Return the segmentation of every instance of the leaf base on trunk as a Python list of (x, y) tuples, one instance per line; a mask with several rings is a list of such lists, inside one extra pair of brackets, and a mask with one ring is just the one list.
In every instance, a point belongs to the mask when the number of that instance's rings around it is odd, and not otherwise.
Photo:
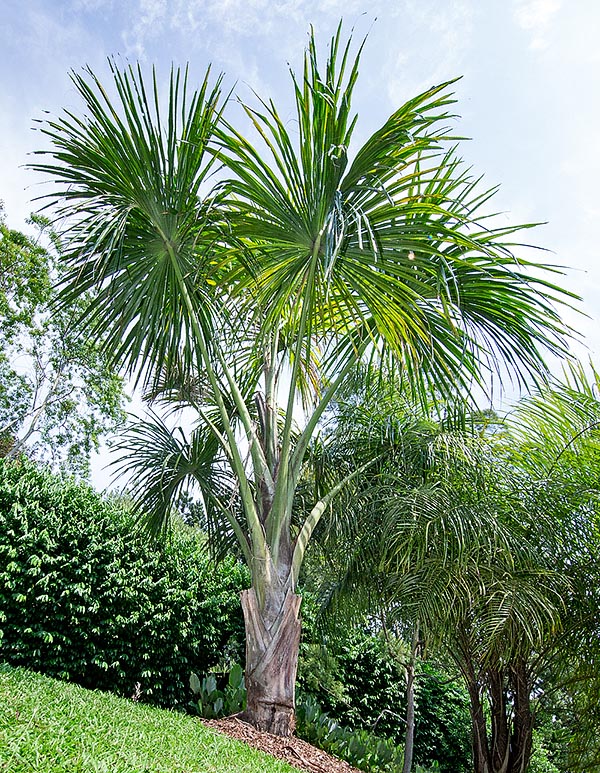
[(288, 590), (281, 605), (279, 614), (270, 622), (260, 607), (254, 587), (241, 593), (246, 630), (246, 673), (247, 707), (243, 718), (259, 730), (281, 736), (292, 736), (295, 726), (295, 687), (301, 626), (299, 615), (301, 597)]

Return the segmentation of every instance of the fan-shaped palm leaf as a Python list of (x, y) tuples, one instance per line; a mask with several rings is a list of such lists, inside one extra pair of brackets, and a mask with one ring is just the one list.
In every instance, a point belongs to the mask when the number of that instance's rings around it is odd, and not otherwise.
[(357, 328), (387, 342), (402, 359), (412, 378), (448, 392), (465, 378), (477, 378), (481, 363), (496, 369), (501, 360), (520, 382), (524, 375), (535, 376), (543, 370), (542, 349), (563, 353), (565, 329), (553, 305), (568, 298), (552, 281), (538, 278), (540, 267), (514, 257), (511, 240), (518, 228), (493, 228), (482, 209), (493, 192), (480, 190), (479, 181), (471, 179), (453, 152), (442, 149), (449, 138), (447, 106), (453, 102), (445, 83), (404, 104), (349, 160), (355, 119), (350, 116), (351, 95), (357, 75), (358, 59), (348, 68), (348, 47), (341, 51), (339, 29), (323, 73), (313, 42), (308, 49), (302, 81), (293, 77), (298, 121), (294, 138), (271, 101), (256, 109), (246, 108), (264, 148), (255, 147), (231, 126), (222, 132), (219, 156), (237, 177), (227, 187), (235, 197), (229, 223), (241, 242), (255, 245), (252, 277), (235, 271), (237, 293), (246, 293), (271, 328), (295, 308), (299, 337), (343, 335)]
[(41, 130), (53, 142), (53, 150), (43, 154), (51, 157), (32, 164), (35, 168), (51, 175), (60, 185), (58, 215), (67, 218), (69, 251), (67, 261), (70, 270), (65, 279), (64, 302), (92, 287), (97, 291), (87, 313), (93, 331), (107, 336), (112, 342), (115, 360), (137, 373), (160, 367), (166, 359), (183, 358), (189, 367), (195, 366), (193, 344), (200, 328), (208, 341), (212, 337), (215, 296), (208, 282), (212, 255), (207, 249), (215, 242), (213, 200), (204, 198), (204, 188), (215, 161), (206, 151), (221, 110), (220, 77), (211, 87), (208, 71), (199, 89), (190, 94), (187, 71), (171, 71), (166, 114), (161, 113), (158, 81), (154, 72), (148, 94), (140, 68), (130, 66), (121, 70), (110, 60), (116, 97), (109, 96), (93, 73), (72, 74), (73, 83), (84, 101), (87, 113), (84, 120), (65, 110), (63, 117), (46, 122)]
[(249, 546), (241, 522), (240, 505), (235, 485), (216, 438), (206, 426), (196, 427), (188, 438), (181, 428), (170, 427), (151, 411), (147, 420), (134, 422), (113, 446), (120, 456), (113, 464), (122, 474), (127, 473), (130, 478), (129, 490), (149, 530), (154, 533), (165, 530), (169, 524), (172, 507), (179, 495), (190, 490), (201, 499), (204, 518), (213, 549), (218, 553), (225, 547), (230, 548), (233, 535), (238, 539), (246, 560), (250, 560)]

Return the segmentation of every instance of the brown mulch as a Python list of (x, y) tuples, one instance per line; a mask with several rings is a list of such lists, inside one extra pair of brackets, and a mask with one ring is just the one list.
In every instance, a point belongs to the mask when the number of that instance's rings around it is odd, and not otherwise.
[(269, 754), (284, 761), (298, 769), (307, 773), (362, 773), (346, 762), (338, 759), (294, 736), (284, 738), (260, 731), (237, 717), (229, 717), (224, 719), (208, 720), (202, 720), (206, 726), (243, 742), (254, 748)]

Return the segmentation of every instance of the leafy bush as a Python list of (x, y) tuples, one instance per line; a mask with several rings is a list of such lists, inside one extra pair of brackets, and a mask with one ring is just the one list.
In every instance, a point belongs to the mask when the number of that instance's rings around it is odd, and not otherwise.
[(247, 571), (232, 559), (214, 567), (199, 536), (184, 527), (176, 529), (166, 545), (157, 545), (135, 534), (133, 518), (119, 502), (107, 502), (86, 485), (55, 476), (25, 461), (10, 463), (0, 461), (0, 659), (89, 687), (107, 690), (163, 706), (185, 705), (189, 697), (188, 679), (191, 672), (205, 672), (229, 653), (232, 660), (240, 660), (244, 637), (239, 592), (247, 582)]
[(301, 645), (298, 675), (298, 682), (301, 692), (312, 695), (327, 713), (351, 727), (364, 727), (399, 742), (403, 740), (406, 709), (406, 680), (402, 652), (392, 656), (389, 642), (382, 636), (363, 627), (333, 629), (324, 636), (314, 621), (310, 593), (303, 596), (303, 640)]
[(472, 770), (471, 725), (468, 695), (463, 685), (451, 679), (444, 673), (430, 663), (421, 661), (418, 669), (416, 691), (417, 711), (415, 733), (415, 758), (427, 767), (437, 762), (441, 773), (468, 773)]
[(544, 739), (537, 730), (533, 730), (533, 749), (529, 769), (529, 773), (561, 773), (560, 768), (555, 765), (550, 758), (550, 752), (544, 743)]
[[(388, 739), (399, 745), (404, 742), (406, 706), (406, 680), (404, 664), (408, 657), (408, 649), (397, 639), (388, 640), (380, 634), (361, 628), (331, 636), (330, 646), (323, 642), (312, 620), (310, 602), (304, 609), (305, 628), (299, 667), (299, 684), (302, 692), (311, 695), (329, 716), (352, 729), (364, 728), (369, 732)], [(462, 687), (429, 663), (420, 663), (416, 683), (415, 761), (428, 767), (438, 764), (441, 773), (462, 773), (471, 769), (470, 720), (467, 695)]]
[(407, 660), (406, 653), (391, 653), (390, 644), (383, 636), (364, 630), (356, 629), (340, 648), (339, 656), (346, 690), (349, 700), (349, 708), (343, 713), (344, 721), (347, 716), (352, 726), (364, 726), (399, 743), (403, 741), (405, 728), (404, 720), (406, 713), (406, 677), (403, 665)]

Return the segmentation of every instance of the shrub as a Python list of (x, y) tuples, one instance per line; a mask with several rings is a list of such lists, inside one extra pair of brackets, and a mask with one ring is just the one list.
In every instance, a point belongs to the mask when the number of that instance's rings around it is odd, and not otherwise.
[(184, 527), (176, 529), (166, 544), (158, 545), (136, 534), (133, 519), (121, 502), (104, 500), (87, 485), (53, 475), (24, 460), (16, 463), (0, 462), (0, 659), (88, 687), (109, 690), (125, 696), (139, 695), (146, 702), (172, 707), (184, 705), (189, 697), (188, 681), (191, 672), (205, 672), (230, 652), (232, 660), (240, 660), (244, 634), (238, 593), (247, 582), (247, 571), (231, 558), (216, 566), (210, 562), (205, 546), (198, 534)]
[(344, 714), (344, 720), (348, 717), (351, 725), (367, 727), (380, 735), (392, 738), (398, 743), (403, 742), (405, 728), (406, 702), (406, 679), (401, 656), (397, 657), (392, 656), (388, 643), (383, 635), (364, 630), (356, 629), (341, 646), (339, 657), (350, 706)]
[(221, 675), (227, 680), (221, 680), (223, 690), (218, 685), (218, 674), (210, 673), (201, 679), (195, 672), (190, 675), (190, 686), (194, 699), (189, 703), (189, 708), (204, 718), (211, 719), (238, 714), (246, 709), (246, 700), (247, 696), (243, 668), (236, 662), (226, 674)]
[(415, 734), (415, 758), (426, 766), (438, 763), (441, 773), (468, 773), (472, 770), (471, 725), (468, 695), (463, 685), (451, 679), (444, 673), (430, 663), (421, 662), (419, 666), (416, 691), (417, 695), (417, 712)]

